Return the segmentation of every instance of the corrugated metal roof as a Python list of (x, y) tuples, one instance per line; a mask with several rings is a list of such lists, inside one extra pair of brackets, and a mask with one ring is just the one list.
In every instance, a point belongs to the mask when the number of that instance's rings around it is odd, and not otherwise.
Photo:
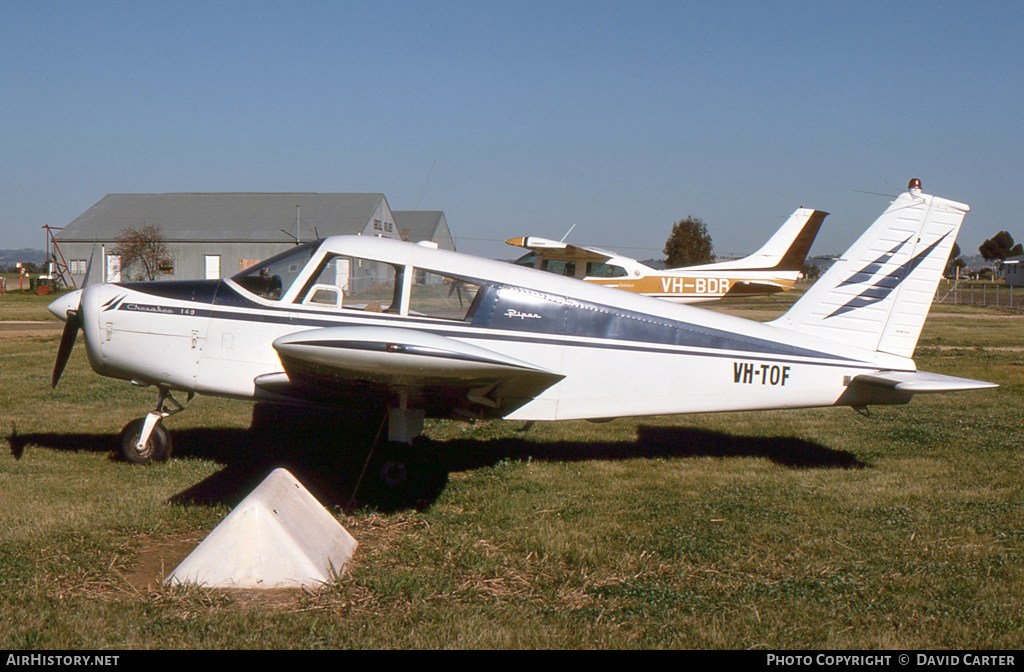
[(288, 242), (294, 240), (282, 230), (295, 236), (297, 208), (301, 211), (301, 239), (314, 239), (314, 228), (320, 237), (361, 233), (382, 201), (386, 202), (383, 194), (361, 193), (176, 193), (154, 194), (109, 194), (65, 227), (56, 237), (62, 241), (114, 240), (125, 228), (149, 225), (159, 226), (166, 241), (215, 241)]

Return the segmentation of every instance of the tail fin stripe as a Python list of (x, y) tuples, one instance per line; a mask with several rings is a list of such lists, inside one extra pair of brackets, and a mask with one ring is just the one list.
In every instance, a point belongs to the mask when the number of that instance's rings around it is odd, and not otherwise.
[(876, 259), (868, 264), (858, 271), (854, 272), (849, 278), (838, 285), (839, 287), (856, 284), (860, 284), (867, 281), (884, 268), (885, 264), (891, 260), (910, 239), (911, 235), (899, 243)]
[(930, 245), (923, 251), (906, 262), (897, 269), (866, 290), (846, 304), (829, 314), (826, 319), (884, 300), (930, 255), (935, 248), (939, 246), (948, 235), (948, 233)]

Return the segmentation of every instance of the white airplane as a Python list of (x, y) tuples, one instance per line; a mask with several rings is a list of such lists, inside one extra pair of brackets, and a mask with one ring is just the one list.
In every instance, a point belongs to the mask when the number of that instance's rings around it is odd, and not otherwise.
[[(171, 439), (161, 420), (181, 409), (172, 392), (314, 406), (328, 416), (349, 406), (387, 408), (388, 446), (407, 455), (426, 418), (499, 418), (524, 421), (609, 418), (710, 412), (907, 403), (915, 394), (988, 388), (991, 383), (917, 371), (911, 358), (951, 248), (968, 206), (923, 193), (916, 180), (785, 315), (767, 324), (615, 290), (509, 264), (393, 240), (354, 236), (333, 237), (301, 245), (226, 280), (99, 284), (69, 293), (50, 304), (50, 311), (66, 320), (52, 380), (55, 387), (81, 328), (89, 361), (96, 373), (158, 389), (157, 408), (126, 426), (120, 438), (124, 457), (137, 463), (168, 459)], [(390, 485), (402, 481), (402, 466), (378, 476)]]
[(791, 289), (800, 276), (804, 261), (827, 213), (799, 207), (760, 249), (745, 258), (665, 270), (657, 270), (634, 259), (597, 248), (577, 246), (533, 236), (508, 239), (507, 244), (532, 250), (513, 263), (606, 286), (680, 303), (694, 303), (730, 297), (773, 294)]

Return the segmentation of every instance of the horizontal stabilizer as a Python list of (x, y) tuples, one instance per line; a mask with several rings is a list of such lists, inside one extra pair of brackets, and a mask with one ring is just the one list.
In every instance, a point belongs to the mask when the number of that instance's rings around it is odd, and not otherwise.
[(731, 283), (725, 297), (730, 298), (741, 296), (757, 295), (757, 296), (773, 294), (786, 291), (787, 287), (779, 283), (767, 281), (736, 281)]
[(995, 383), (949, 376), (933, 373), (918, 371), (883, 371), (870, 374), (863, 374), (855, 376), (850, 383), (854, 383), (915, 394), (963, 391), (999, 387)]

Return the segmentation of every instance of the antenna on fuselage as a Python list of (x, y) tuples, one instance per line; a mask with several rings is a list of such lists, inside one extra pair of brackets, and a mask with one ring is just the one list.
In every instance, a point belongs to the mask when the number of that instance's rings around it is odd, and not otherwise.
[(575, 227), (577, 225), (574, 223), (567, 232), (562, 238), (559, 242), (564, 242), (565, 240)]

